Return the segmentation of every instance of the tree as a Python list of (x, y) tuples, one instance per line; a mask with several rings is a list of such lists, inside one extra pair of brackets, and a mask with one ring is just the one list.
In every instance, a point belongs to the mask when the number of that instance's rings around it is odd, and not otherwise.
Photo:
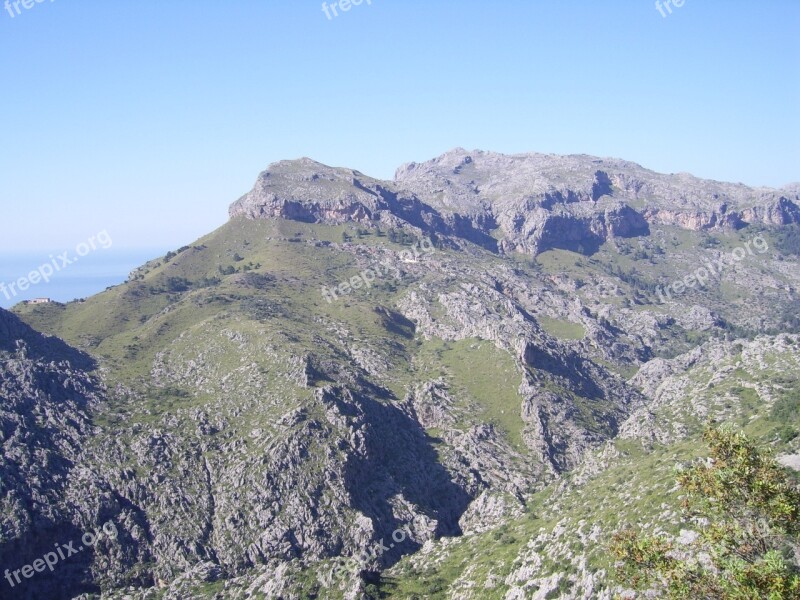
[(185, 278), (179, 277), (167, 277), (165, 285), (166, 291), (171, 292), (183, 292), (188, 290), (191, 286), (191, 282)]
[(616, 533), (610, 546), (611, 553), (618, 560), (617, 577), (621, 584), (640, 590), (661, 587), (669, 598), (715, 600), (781, 600), (800, 599), (800, 571), (798, 567), (800, 524), (800, 491), (769, 452), (761, 452), (744, 433), (709, 426), (703, 434), (711, 452), (708, 461), (679, 473), (677, 481), (686, 494), (682, 505), (689, 515), (703, 518), (698, 538), (687, 546), (676, 546), (664, 535), (648, 535), (629, 529)]

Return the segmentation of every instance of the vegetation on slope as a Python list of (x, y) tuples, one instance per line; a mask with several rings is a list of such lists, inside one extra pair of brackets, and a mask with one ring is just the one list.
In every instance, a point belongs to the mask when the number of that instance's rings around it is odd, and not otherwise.
[(800, 491), (771, 455), (762, 451), (744, 434), (731, 429), (709, 427), (703, 435), (710, 454), (706, 463), (694, 466), (678, 474), (677, 482), (685, 493), (684, 506), (695, 519), (701, 519), (698, 537), (684, 547), (678, 547), (666, 536), (650, 535), (631, 529), (616, 533), (611, 546), (612, 555), (621, 562), (616, 574), (621, 583), (643, 591), (653, 587), (676, 599), (732, 600), (743, 599), (795, 600), (800, 597), (800, 568), (797, 557), (800, 547)]

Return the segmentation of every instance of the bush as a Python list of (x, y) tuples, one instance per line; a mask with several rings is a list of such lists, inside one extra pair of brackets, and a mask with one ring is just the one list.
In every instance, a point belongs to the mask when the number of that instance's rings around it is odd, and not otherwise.
[(669, 598), (723, 600), (767, 598), (771, 600), (795, 600), (800, 597), (800, 574), (792, 552), (789, 559), (783, 549), (798, 546), (800, 531), (800, 491), (768, 452), (761, 452), (746, 435), (729, 430), (708, 427), (703, 435), (710, 448), (710, 459), (679, 474), (678, 483), (685, 493), (684, 507), (690, 517), (703, 517), (707, 522), (696, 541), (676, 552), (673, 543), (663, 535), (644, 535), (632, 528), (614, 534), (610, 550), (619, 563), (616, 571), (617, 579), (624, 585), (643, 590), (656, 586), (664, 590)]
[(775, 246), (782, 254), (786, 254), (800, 256), (800, 225), (794, 224), (783, 228), (775, 235)]
[(793, 388), (783, 394), (774, 404), (770, 413), (770, 419), (779, 423), (790, 423), (797, 420), (800, 415), (800, 386), (796, 380)]
[(169, 292), (175, 293), (187, 291), (191, 286), (191, 282), (185, 278), (179, 277), (168, 277), (165, 284), (165, 289)]
[(278, 317), (284, 316), (284, 310), (280, 305), (264, 298), (252, 297), (241, 300), (240, 305), (244, 313), (253, 320), (264, 321)]
[(782, 443), (788, 443), (797, 438), (800, 433), (797, 429), (791, 426), (784, 426), (778, 429), (778, 435)]

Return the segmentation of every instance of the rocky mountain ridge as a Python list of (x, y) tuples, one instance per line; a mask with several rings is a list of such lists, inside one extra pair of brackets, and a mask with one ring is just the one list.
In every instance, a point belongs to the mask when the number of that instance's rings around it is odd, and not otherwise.
[[(0, 580), (0, 598), (216, 598), (473, 598), (610, 598), (614, 588), (602, 559), (600, 531), (611, 532), (632, 506), (667, 493), (647, 479), (651, 461), (688, 451), (703, 417), (719, 415), (752, 427), (788, 453), (800, 443), (770, 418), (770, 407), (794, 380), (780, 381), (774, 371), (796, 369), (800, 272), (794, 225), (758, 221), (741, 228), (710, 222), (698, 230), (651, 216), (671, 204), (669, 193), (698, 198), (715, 188), (735, 211), (763, 215), (784, 197), (790, 221), (798, 190), (749, 192), (735, 185), (694, 182), (700, 191), (671, 192), (672, 176), (657, 176), (626, 162), (601, 168), (588, 157), (508, 156), (456, 151), (422, 165), (405, 166), (392, 183), (305, 160), (276, 163), (261, 175), (253, 191), (233, 204), (229, 222), (198, 240), (142, 266), (126, 282), (82, 302), (17, 307), (0, 313), (0, 485), (3, 490), (0, 541), (1, 564), (17, 569), (50, 547), (111, 520), (120, 534), (48, 576), (41, 574), (12, 591)], [(658, 291), (708, 262), (721, 260), (756, 236), (765, 250), (731, 261), (716, 279), (664, 298)], [(606, 484), (623, 475), (641, 487), (620, 490)], [(551, 543), (562, 564), (550, 564), (541, 544)], [(697, 210), (699, 200), (681, 200), (680, 210)], [(426, 237), (429, 251), (413, 256)]]
[(651, 225), (672, 225), (691, 230), (740, 229), (748, 224), (783, 225), (800, 222), (800, 192), (797, 184), (778, 189), (758, 188), (699, 179), (688, 174), (662, 175), (627, 161), (579, 155), (562, 156), (539, 154), (506, 155), (478, 150), (471, 152), (458, 148), (427, 162), (402, 165), (392, 181), (379, 181), (353, 170), (327, 167), (307, 158), (275, 163), (259, 176), (254, 188), (230, 207), (230, 217), (271, 218), (279, 217), (301, 221), (331, 223), (376, 221), (395, 226), (398, 219), (428, 234), (454, 235), (494, 250), (537, 254), (547, 249), (560, 248), (590, 252), (607, 240), (647, 235)]

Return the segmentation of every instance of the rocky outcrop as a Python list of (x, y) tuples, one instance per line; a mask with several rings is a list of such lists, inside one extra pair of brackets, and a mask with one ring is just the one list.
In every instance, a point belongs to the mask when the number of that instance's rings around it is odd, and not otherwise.
[[(347, 598), (361, 598), (380, 572), (414, 557), (422, 565), (432, 549), (490, 536), (502, 545), (513, 542), (502, 530), (544, 509), (548, 517), (535, 527), (560, 520), (559, 506), (541, 507), (545, 494), (588, 482), (625, 456), (630, 443), (652, 446), (686, 438), (686, 414), (699, 423), (717, 406), (739, 420), (747, 417), (750, 403), (738, 403), (729, 390), (717, 403), (712, 397), (732, 377), (744, 390), (750, 379), (739, 372), (739, 353), (749, 376), (773, 364), (796, 373), (796, 361), (771, 355), (796, 355), (797, 336), (773, 336), (744, 343), (724, 339), (754, 331), (791, 329), (796, 320), (797, 260), (777, 247), (730, 263), (716, 281), (660, 299), (659, 288), (722, 256), (723, 248), (646, 235), (664, 221), (693, 229), (737, 227), (748, 220), (779, 223), (792, 219), (798, 188), (749, 194), (742, 187), (653, 174), (623, 161), (532, 155), (511, 157), (458, 150), (423, 165), (407, 165), (392, 183), (305, 160), (278, 163), (261, 175), (254, 189), (231, 207), (232, 220), (197, 244), (150, 263), (119, 289), (57, 309), (19, 307), (19, 314), (93, 352), (93, 357), (56, 338), (39, 334), (7, 312), (0, 311), (0, 560), (19, 568), (50, 548), (111, 521), (120, 535), (48, 575), (41, 574), (13, 596), (66, 598), (99, 590), (113, 598), (296, 597), (325, 596), (329, 583)], [(540, 572), (543, 548), (531, 549), (511, 571), (487, 577), (486, 584), (513, 588), (512, 597), (561, 589), (558, 577)], [(609, 240), (592, 259), (559, 252), (535, 261), (505, 253), (564, 248), (590, 253)], [(358, 240), (329, 240), (330, 230), (310, 223), (358, 225)], [(605, 580), (582, 567), (578, 569), (589, 598)], [(560, 556), (582, 561), (559, 524)], [(413, 259), (411, 245), (425, 235), (437, 242)], [(351, 291), (328, 301), (324, 291), (350, 281)], [(332, 583), (338, 562), (349, 564), (346, 577)], [(776, 394), (758, 385), (759, 398), (770, 403)], [(578, 541), (597, 543), (594, 528)], [(588, 504), (581, 520), (598, 516)], [(550, 540), (527, 532), (521, 540)]]
[(353, 170), (327, 167), (306, 158), (276, 163), (260, 175), (253, 189), (230, 207), (230, 217), (282, 218), (306, 222), (410, 224), (428, 235), (454, 236), (502, 252), (516, 251), (535, 254), (551, 248), (563, 248), (592, 254), (605, 240), (648, 235), (650, 225), (673, 225), (690, 230), (739, 229), (750, 223), (773, 225), (800, 223), (800, 194), (795, 186), (777, 190), (703, 180), (685, 174), (662, 175), (630, 162), (581, 155), (563, 156), (537, 154), (505, 155), (489, 152), (455, 149), (429, 162), (407, 164), (398, 169), (393, 182), (375, 180)]
[(749, 223), (777, 224), (800, 223), (800, 196), (794, 187), (776, 190), (702, 180), (686, 174), (666, 175), (655, 173), (631, 162), (580, 155), (563, 156), (536, 154), (504, 155), (490, 152), (456, 149), (430, 161), (405, 165), (396, 172), (395, 183), (410, 189), (422, 199), (443, 212), (457, 213), (473, 219), (475, 223), (497, 223), (505, 248), (535, 252), (554, 247), (574, 248), (581, 243), (585, 250), (609, 238), (646, 235), (651, 224), (671, 224), (691, 230), (742, 227)]
[(232, 218), (243, 216), (249, 218), (280, 218), (304, 222), (321, 222), (333, 224), (352, 222), (366, 225), (383, 224), (389, 227), (407, 225), (429, 234), (452, 235), (492, 248), (497, 244), (485, 231), (475, 228), (471, 222), (456, 215), (444, 216), (412, 194), (399, 188), (390, 182), (384, 182), (370, 178), (357, 171), (326, 166), (307, 158), (294, 161), (284, 161), (273, 164), (259, 176), (254, 188), (230, 207), (229, 213)]
[[(21, 600), (44, 598), (70, 598), (82, 591), (95, 590), (99, 580), (122, 582), (125, 574), (136, 562), (148, 559), (147, 554), (129, 534), (142, 516), (120, 497), (100, 472), (91, 466), (91, 439), (100, 432), (89, 414), (105, 401), (105, 391), (96, 378), (75, 365), (92, 365), (89, 357), (54, 338), (43, 336), (22, 323), (16, 316), (0, 309), (0, 489), (0, 565), (12, 571), (12, 581), (2, 580), (0, 597)], [(34, 577), (21, 577), (13, 573), (52, 552), (55, 548), (67, 554), (50, 569), (34, 573)], [(70, 556), (65, 546), (75, 551), (76, 556)], [(85, 543), (95, 535), (96, 543)], [(148, 582), (134, 577), (136, 583)]]

